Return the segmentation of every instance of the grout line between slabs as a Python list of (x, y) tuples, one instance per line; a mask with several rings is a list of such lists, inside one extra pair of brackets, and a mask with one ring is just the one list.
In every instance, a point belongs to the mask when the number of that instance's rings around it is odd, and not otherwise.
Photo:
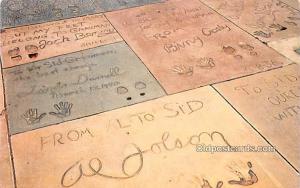
[[(53, 22), (66, 20), (71, 19), (88, 16), (92, 16), (94, 15), (107, 13), (111, 12), (124, 10), (131, 9), (139, 7), (143, 7), (143, 6), (159, 4), (164, 2), (166, 0), (161, 0), (158, 2), (153, 2), (140, 5), (130, 6), (132, 7), (126, 7), (118, 9), (110, 10), (105, 11), (105, 10), (97, 12), (89, 13), (81, 15), (74, 16), (63, 18), (56, 19), (52, 20), (45, 21), (41, 21), (34, 23), (27, 23), (19, 25), (12, 26), (2, 27), (3, 23), (2, 26), (0, 23), (0, 30), (7, 29), (14, 29), (16, 28), (29, 26), (42, 24), (49, 23)], [(2, 11), (0, 9), (0, 20), (2, 16)], [(27, 0), (22, 0), (25, 1)], [(1, 0), (0, 1), (1, 3)]]
[[(275, 52), (279, 55), (287, 59), (292, 62), (294, 62), (289, 59), (289, 58), (285, 56), (276, 50), (272, 48), (269, 45), (268, 47), (268, 43), (276, 41), (282, 40), (285, 38), (280, 38), (276, 40), (271, 40), (267, 42), (262, 41), (257, 37), (253, 35), (253, 34), (249, 32), (245, 29), (240, 26), (229, 19), (224, 15), (220, 13), (212, 7), (207, 4), (201, 0), (197, 0), (205, 6), (212, 10), (219, 15), (243, 31), (266, 46), (268, 48)], [(295, 10), (300, 12), (300, 10), (298, 10), (289, 5), (284, 2), (280, 1), (281, 2), (289, 7), (293, 8)], [(293, 37), (288, 37), (291, 38)]]
[(105, 14), (104, 15), (104, 16), (116, 31), (120, 36), (126, 44), (128, 47), (136, 56), (141, 62), (147, 70), (157, 82), (161, 88), (162, 88), (166, 95), (168, 95), (167, 91), (165, 89), (159, 81), (153, 74), (148, 67), (141, 58), (131, 47), (124, 38), (119, 31), (118, 31)]
[[(135, 52), (119, 32), (110, 21), (105, 14), (110, 12), (135, 8), (150, 5), (164, 3), (162, 2), (156, 2), (158, 3), (153, 3), (145, 5), (130, 7), (122, 9), (110, 11), (96, 13), (90, 14), (74, 17), (69, 18), (61, 19), (60, 20), (70, 19), (80, 17), (91, 15), (99, 14), (103, 14), (106, 19), (107, 19), (123, 40), (118, 42), (110, 43), (111, 44), (122, 42), (124, 41), (130, 49), (140, 60), (148, 71), (158, 83), (167, 96), (171, 96), (177, 94), (203, 87), (208, 86), (212, 87), (234, 110), (236, 112), (264, 139), (267, 143), (273, 146), (263, 135), (259, 133), (255, 127), (251, 124), (249, 122), (246, 118), (229, 103), (226, 99), (213, 85), (239, 79), (246, 77), (251, 76), (258, 74), (283, 68), (284, 66), (288, 66), (296, 63), (293, 63), (278, 67), (273, 68), (265, 71), (262, 71), (251, 74), (230, 79), (210, 84), (205, 85), (182, 91), (170, 94), (167, 93), (165, 89), (162, 85), (152, 73), (145, 64), (139, 56)], [(17, 188), (14, 160), (11, 142), (11, 137), (15, 135), (24, 133), (48, 127), (54, 125), (58, 125), (66, 122), (50, 125), (36, 129), (24, 132), (11, 135), (9, 134), (9, 130), (8, 119), (6, 118), (8, 133), (8, 138), (10, 153), (11, 162), (12, 164), (14, 187)], [(125, 106), (119, 108), (113, 109), (98, 113), (70, 120), (68, 121), (72, 121), (92, 116), (119, 109), (154, 100), (165, 96), (161, 96), (160, 97), (154, 98), (149, 100), (143, 101)], [(200, 0), (198, 1), (212, 10), (231, 23), (232, 23), (243, 31), (250, 35), (264, 44), (266, 44), (250, 33), (243, 29), (209, 6)], [(276, 151), (294, 170), (298, 173), (300, 172), (276, 149)], [(20, 26), (5, 28), (2, 29), (10, 29), (25, 26), (40, 24), (49, 22), (40, 22), (42, 23), (37, 23), (24, 25)], [(6, 108), (6, 99), (4, 83), (4, 75), (2, 74), (3, 84), (4, 98), (5, 106)], [(267, 45), (266, 46), (268, 47), (284, 57), (284, 58), (289, 59), (286, 57)], [(7, 68), (2, 68), (2, 73), (3, 73), (3, 69), (9, 69)], [(58, 20), (52, 20), (51, 22), (56, 21), (60, 21)], [(281, 2), (283, 3), (287, 5), (285, 2)], [(67, 54), (72, 54), (71, 52)], [(65, 53), (61, 55), (66, 55)], [(293, 9), (298, 10), (292, 7)], [(80, 50), (79, 52), (84, 50)], [(108, 45), (110, 44), (105, 44)], [(89, 48), (92, 49), (94, 48)], [(49, 57), (52, 58), (54, 57)]]
[[(6, 108), (7, 104), (6, 103), (6, 96), (4, 82), (4, 76), (2, 66), (1, 69), (2, 77), (0, 79), (2, 79), (3, 94), (4, 98), (4, 105), (5, 111), (3, 115), (5, 115), (5, 119), (7, 128), (7, 135), (6, 135), (8, 143), (10, 157), (10, 161), (12, 170), (11, 174), (13, 177), (12, 176), (13, 186), (14, 188), (18, 188), (17, 187), (16, 179), (15, 166), (13, 154), (11, 139), (11, 137), (9, 133), (10, 132), (10, 128), (8, 122), (8, 116)], [(0, 62), (2, 65), (1, 59)]]
[[(111, 22), (107, 17), (105, 14), (107, 13), (107, 12), (103, 12), (104, 17), (105, 17), (120, 36), (121, 37), (123, 41), (119, 41), (107, 44), (100, 46), (104, 46), (116, 43), (125, 42), (125, 43), (129, 48), (139, 59), (144, 65), (147, 70), (157, 82), (160, 86), (166, 95), (164, 96), (170, 96), (181, 93), (207, 86), (211, 86), (213, 85), (231, 81), (233, 80), (240, 79), (246, 77), (251, 76), (262, 73), (278, 69), (283, 68), (285, 66), (275, 67), (267, 70), (265, 70), (246, 75), (237, 77), (235, 78), (226, 79), (226, 80), (213, 83), (210, 83), (197, 87), (169, 94), (162, 85), (159, 81), (148, 68), (145, 64), (140, 57), (131, 47), (120, 33)], [(63, 123), (80, 119), (85, 118), (115, 110), (119, 109), (149, 101), (155, 100), (159, 98), (164, 97), (162, 96), (144, 101), (139, 102), (121, 107), (112, 109), (105, 111), (85, 116), (59, 123), (47, 125), (47, 126), (23, 132), (8, 135), (12, 136), (20, 134), (27, 132), (33, 131), (44, 128), (49, 127), (54, 125), (58, 125)], [(212, 8), (207, 5), (200, 0), (199, 1), (200, 3), (212, 10), (223, 17), (227, 20), (235, 25), (239, 28), (241, 29), (241, 28), (216, 11)], [(148, 6), (146, 5), (141, 5), (143, 6), (132, 7), (124, 9), (119, 9), (122, 10), (131, 9), (139, 7)], [(291, 65), (296, 63), (286, 64), (285, 67)], [(163, 3), (161, 2), (157, 2), (159, 3), (154, 3), (150, 4), (150, 5)], [(9, 67), (7, 68), (2, 68), (4, 69), (8, 69), (13, 67)], [(71, 52), (73, 53), (67, 53), (69, 54), (76, 53), (78, 52)], [(248, 32), (242, 29), (244, 31), (249, 34)], [(108, 12), (112, 12), (113, 11), (108, 11)], [(63, 54), (63, 55), (67, 55), (68, 54)], [(23, 66), (21, 65), (16, 65), (19, 66)], [(85, 50), (80, 50), (83, 51)], [(30, 62), (33, 63), (35, 62)]]
[(250, 126), (257, 134), (261, 136), (261, 138), (264, 138), (262, 139), (268, 143), (268, 144), (274, 148), (277, 153), (278, 154), (283, 158), (285, 162), (289, 164), (293, 169), (294, 170), (295, 170), (298, 175), (299, 173), (299, 172), (296, 167), (287, 160), (285, 156), (278, 151), (276, 147), (273, 147), (275, 146), (259, 132), (244, 116), (229, 102), (214, 86), (211, 86), (219, 95), (220, 96), (224, 99), (237, 114), (246, 122), (247, 122), (248, 126), (249, 124)]

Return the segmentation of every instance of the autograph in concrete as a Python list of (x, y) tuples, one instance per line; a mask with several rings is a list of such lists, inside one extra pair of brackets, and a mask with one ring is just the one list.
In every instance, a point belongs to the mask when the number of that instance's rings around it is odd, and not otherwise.
[[(198, 134), (192, 135), (185, 140), (178, 138), (171, 139), (170, 132), (164, 132), (161, 137), (161, 139), (157, 142), (152, 143), (148, 149), (143, 150), (135, 144), (130, 144), (129, 147), (133, 147), (134, 151), (129, 155), (125, 157), (122, 161), (121, 172), (122, 175), (110, 175), (103, 173), (103, 162), (97, 157), (92, 158), (85, 162), (83, 160), (79, 160), (72, 164), (63, 174), (61, 180), (61, 187), (72, 187), (85, 177), (86, 178), (98, 176), (105, 178), (112, 179), (117, 179), (121, 180), (128, 179), (132, 178), (138, 175), (141, 171), (143, 167), (144, 163), (144, 154), (149, 153), (156, 154), (160, 154), (164, 152), (178, 151), (183, 149), (189, 146), (196, 146), (202, 143), (203, 137), (209, 138), (212, 142), (215, 139), (221, 139), (224, 144), (225, 145), (230, 147), (230, 145), (223, 134), (219, 132), (215, 131), (210, 133), (206, 132), (202, 132)], [(134, 170), (128, 166), (129, 161), (135, 161), (136, 165), (135, 164)]]

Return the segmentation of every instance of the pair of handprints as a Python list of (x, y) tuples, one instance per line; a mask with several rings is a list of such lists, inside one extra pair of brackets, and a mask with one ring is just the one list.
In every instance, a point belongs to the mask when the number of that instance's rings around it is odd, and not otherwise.
[[(73, 106), (73, 104), (68, 102), (59, 102), (59, 104), (54, 104), (54, 108), (56, 109), (56, 112), (49, 112), (49, 114), (58, 118), (63, 118), (67, 117), (71, 115), (71, 110)], [(38, 114), (38, 109), (34, 108), (26, 111), (22, 116), (26, 121), (28, 125), (31, 125), (39, 123), (47, 114), (47, 113)]]
[(196, 58), (192, 60), (196, 62), (195, 66), (193, 65), (185, 65), (183, 64), (175, 65), (171, 68), (172, 72), (173, 72), (179, 75), (192, 76), (194, 73), (194, 66), (195, 68), (204, 69), (212, 69), (216, 66), (215, 62), (213, 58), (205, 57), (203, 58)]

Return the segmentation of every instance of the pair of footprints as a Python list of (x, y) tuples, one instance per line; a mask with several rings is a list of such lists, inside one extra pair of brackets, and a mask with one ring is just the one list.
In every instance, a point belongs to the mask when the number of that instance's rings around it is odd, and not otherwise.
[[(56, 112), (49, 112), (49, 114), (58, 118), (63, 118), (67, 117), (71, 115), (71, 110), (73, 106), (73, 104), (68, 102), (59, 102), (59, 104), (54, 104), (54, 108), (56, 109)], [(47, 114), (48, 113), (45, 113), (39, 114), (37, 109), (35, 107), (34, 109), (30, 109), (23, 114), (22, 116), (26, 121), (28, 125), (32, 125), (40, 122)]]
[[(255, 36), (259, 36), (265, 38), (269, 38), (271, 37), (273, 33), (271, 32), (267, 33), (263, 31), (259, 30), (261, 31), (255, 31), (254, 34)], [(282, 31), (287, 30), (287, 27), (285, 27), (279, 24), (272, 24), (268, 27), (274, 29), (275, 29), (276, 32), (278, 32)]]
[[(136, 82), (135, 85), (134, 83), (135, 89), (139, 90), (143, 90), (147, 88), (147, 87), (146, 83), (139, 81), (140, 82)], [(124, 95), (128, 93), (129, 91), (127, 87), (121, 86), (117, 88), (117, 93), (120, 95)], [(141, 96), (145, 96), (146, 94), (145, 92), (141, 92), (140, 95)], [(125, 99), (129, 101), (132, 100), (132, 97), (128, 97)]]
[[(247, 162), (247, 165), (249, 169), (248, 172), (248, 178), (245, 178), (240, 172), (236, 171), (234, 172), (239, 176), (239, 180), (230, 180), (229, 179), (228, 184), (233, 185), (250, 186), (258, 182), (258, 178), (257, 176), (252, 169), (252, 167), (253, 167), (251, 162)], [(204, 179), (203, 180), (203, 186), (202, 184), (201, 188), (213, 188), (210, 184), (208, 180)], [(222, 188), (224, 183), (222, 182), (224, 181), (219, 181), (216, 186), (216, 188)]]
[[(223, 52), (224, 52), (228, 55), (230, 55), (234, 57), (234, 58), (238, 60), (242, 60), (243, 58), (243, 56), (237, 53), (237, 50), (231, 46), (223, 46)], [(250, 56), (256, 56), (259, 54), (255, 51), (254, 50), (255, 48), (249, 44), (242, 42), (241, 42), (237, 45), (243, 50), (249, 51), (248, 52)]]
[[(38, 57), (38, 47), (34, 45), (26, 45), (25, 47), (25, 51), (30, 59), (34, 59)], [(23, 58), (21, 54), (21, 51), (19, 47), (17, 47), (8, 51), (8, 55), (10, 56), (11, 60), (16, 61), (21, 61)]]

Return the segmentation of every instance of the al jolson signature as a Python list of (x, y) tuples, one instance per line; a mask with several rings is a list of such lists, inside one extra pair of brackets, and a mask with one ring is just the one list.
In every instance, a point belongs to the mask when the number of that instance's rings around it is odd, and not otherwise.
[[(211, 133), (203, 132), (191, 136), (185, 141), (180, 140), (182, 139), (177, 138), (172, 141), (170, 139), (170, 133), (168, 132), (163, 133), (160, 141), (152, 144), (149, 149), (143, 150), (135, 144), (132, 144), (129, 146), (134, 148), (134, 152), (123, 159), (122, 164), (121, 170), (122, 175), (109, 175), (102, 172), (103, 164), (101, 160), (96, 157), (89, 160), (88, 163), (84, 163), (82, 160), (77, 161), (68, 168), (63, 174), (61, 179), (61, 183), (62, 187), (72, 187), (84, 178), (99, 176), (104, 178), (115, 179), (129, 179), (138, 175), (141, 171), (143, 167), (144, 163), (144, 153), (150, 153), (157, 154), (170, 151), (179, 150), (191, 145), (196, 146), (201, 144), (201, 140), (204, 136), (209, 138), (212, 142), (216, 138), (220, 139), (226, 146), (231, 146), (226, 139), (222, 133), (215, 131)], [(132, 170), (132, 166), (129, 172), (127, 163), (132, 160), (136, 161), (137, 165), (135, 170)]]

